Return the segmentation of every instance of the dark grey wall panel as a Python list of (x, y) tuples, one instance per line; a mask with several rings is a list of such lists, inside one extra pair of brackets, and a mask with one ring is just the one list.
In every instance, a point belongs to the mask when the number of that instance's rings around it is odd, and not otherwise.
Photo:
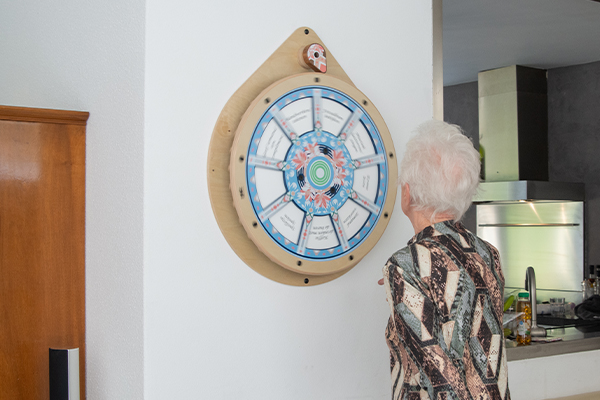
[(584, 182), (586, 187), (585, 229), (586, 233), (587, 264), (600, 264), (600, 62), (557, 68), (548, 70), (549, 160), (549, 180), (571, 182)]
[(479, 149), (479, 129), (478, 106), (478, 84), (476, 81), (457, 85), (444, 87), (444, 121), (458, 125), (462, 128), (466, 135), (472, 139), (476, 149)]
[[(479, 129), (478, 106), (478, 81), (444, 87), (444, 121), (453, 124), (460, 126), (468, 137), (472, 140), (476, 149), (479, 149)], [(469, 231), (476, 232), (476, 217), (475, 208), (471, 207), (467, 212), (463, 218), (463, 222)]]

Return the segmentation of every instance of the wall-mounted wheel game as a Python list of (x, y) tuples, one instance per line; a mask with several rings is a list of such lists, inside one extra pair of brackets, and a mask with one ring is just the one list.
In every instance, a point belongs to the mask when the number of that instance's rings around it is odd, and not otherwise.
[(372, 103), (352, 83), (316, 35), (309, 28), (300, 28), (242, 85), (225, 106), (214, 129), (209, 150), (208, 180), (211, 203), (220, 228), (234, 251), (253, 269), (272, 280), (291, 285), (305, 286), (323, 283), (339, 277), (355, 265), (372, 249), (383, 233), (391, 216), (395, 201), (397, 168), (393, 143), (383, 119)]

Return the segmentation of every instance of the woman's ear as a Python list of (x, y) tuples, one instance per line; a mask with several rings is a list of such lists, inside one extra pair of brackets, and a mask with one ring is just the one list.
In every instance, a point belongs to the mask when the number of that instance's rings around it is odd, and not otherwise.
[(408, 183), (405, 183), (401, 188), (401, 206), (402, 210), (405, 215), (409, 215), (408, 214), (410, 203), (410, 188)]

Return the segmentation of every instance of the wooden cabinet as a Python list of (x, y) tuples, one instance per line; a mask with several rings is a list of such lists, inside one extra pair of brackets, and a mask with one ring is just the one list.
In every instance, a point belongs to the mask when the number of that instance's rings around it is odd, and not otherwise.
[(0, 106), (0, 399), (49, 399), (48, 348), (80, 348), (80, 373), (81, 399), (85, 399), (85, 130), (89, 113)]

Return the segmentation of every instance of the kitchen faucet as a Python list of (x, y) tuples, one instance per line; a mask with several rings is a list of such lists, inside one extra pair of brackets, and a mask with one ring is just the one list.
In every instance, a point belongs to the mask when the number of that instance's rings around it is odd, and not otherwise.
[(546, 332), (545, 328), (537, 326), (537, 308), (536, 285), (535, 272), (533, 267), (529, 266), (526, 272), (525, 289), (530, 293), (531, 303), (532, 316), (531, 327), (530, 332), (532, 337), (546, 337)]

